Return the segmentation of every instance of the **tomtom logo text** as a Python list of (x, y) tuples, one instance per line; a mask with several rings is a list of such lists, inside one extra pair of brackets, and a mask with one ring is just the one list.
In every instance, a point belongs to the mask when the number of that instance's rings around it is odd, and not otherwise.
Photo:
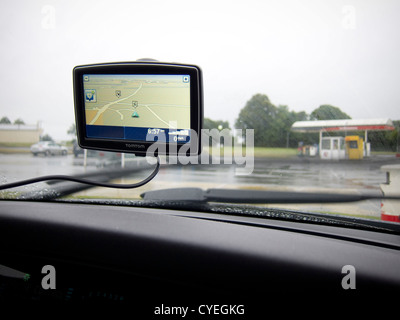
[(135, 148), (144, 149), (145, 147), (144, 145), (140, 144), (130, 144), (128, 143), (124, 145), (129, 148)]

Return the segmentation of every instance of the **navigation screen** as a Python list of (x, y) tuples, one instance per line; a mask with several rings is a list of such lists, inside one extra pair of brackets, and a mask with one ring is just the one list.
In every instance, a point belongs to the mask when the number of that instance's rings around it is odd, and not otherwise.
[(190, 75), (180, 75), (163, 74), (159, 75), (149, 74), (144, 75), (136, 74), (83, 74), (86, 127), (86, 134), (88, 138), (102, 138), (147, 141), (157, 141), (185, 143), (190, 141)]

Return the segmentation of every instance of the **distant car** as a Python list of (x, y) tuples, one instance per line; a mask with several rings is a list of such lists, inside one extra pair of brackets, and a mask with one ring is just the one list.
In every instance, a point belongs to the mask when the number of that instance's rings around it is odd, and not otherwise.
[(114, 166), (120, 167), (121, 165), (121, 153), (111, 152), (100, 151), (94, 150), (90, 150), (90, 152), (88, 152), (88, 157), (89, 159), (94, 159), (94, 161), (93, 165), (94, 165), (99, 168), (102, 167), (116, 167)]
[(59, 145), (54, 142), (50, 141), (41, 141), (37, 143), (33, 145), (32, 145), (30, 149), (33, 155), (36, 156), (39, 154), (42, 154), (46, 156), (57, 155), (67, 155), (68, 151), (66, 147)]
[(73, 153), (75, 157), (79, 157), (77, 156), (82, 155), (84, 154), (84, 150), (79, 146), (76, 140), (75, 140), (73, 144)]
[[(88, 149), (87, 152), (87, 157), (86, 164), (90, 166), (102, 167), (119, 166), (121, 165), (121, 153), (112, 152), (108, 152)], [(84, 158), (84, 150), (78, 144), (76, 139), (73, 144), (73, 153), (75, 158), (78, 158), (81, 154)], [(83, 162), (74, 162), (76, 163), (83, 164)]]

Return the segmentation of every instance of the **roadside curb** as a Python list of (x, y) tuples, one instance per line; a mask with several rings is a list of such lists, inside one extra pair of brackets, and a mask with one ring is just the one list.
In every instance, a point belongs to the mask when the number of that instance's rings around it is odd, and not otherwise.
[(0, 153), (5, 153), (9, 154), (14, 153), (30, 153), (30, 148), (28, 147), (0, 147)]

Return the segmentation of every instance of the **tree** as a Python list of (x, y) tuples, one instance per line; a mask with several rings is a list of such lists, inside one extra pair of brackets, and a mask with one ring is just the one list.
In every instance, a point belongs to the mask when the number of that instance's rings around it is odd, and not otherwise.
[(400, 131), (400, 120), (396, 120), (392, 122), (396, 130), (388, 131), (368, 131), (368, 140), (371, 144), (371, 151), (391, 151), (398, 152), (399, 148), (398, 143), (399, 143), (398, 139), (399, 139), (398, 135)]
[(42, 138), (39, 140), (44, 141), (53, 141), (52, 137), (48, 134), (46, 134), (40, 137)]
[(72, 142), (76, 141), (77, 137), (77, 135), (76, 124), (74, 123), (73, 122), (67, 131), (67, 134), (71, 136), (72, 138), (71, 142)]
[(204, 118), (203, 128), (208, 130), (215, 129), (221, 130), (224, 129), (230, 129), (228, 121), (216, 120), (212, 120), (208, 118)]
[(304, 111), (297, 112), (289, 110), (288, 106), (284, 105), (274, 106), (265, 94), (256, 94), (247, 102), (245, 107), (240, 111), (239, 116), (235, 123), (235, 127), (242, 130), (249, 129), (254, 129), (254, 145), (261, 147), (297, 147), (298, 142), (302, 141), (306, 144), (313, 144), (318, 142), (318, 133), (307, 133), (291, 132), (291, 127), (294, 122), (299, 121), (305, 121), (310, 119), (309, 115)]
[(245, 107), (241, 109), (239, 116), (235, 123), (235, 127), (244, 131), (247, 129), (254, 129), (254, 145), (266, 147), (275, 146), (275, 143), (277, 136), (274, 123), (278, 110), (270, 101), (267, 95), (261, 94), (256, 94), (246, 103)]
[[(239, 116), (235, 123), (235, 127), (242, 130), (249, 129), (254, 129), (254, 146), (271, 147), (286, 147), (289, 139), (295, 137), (290, 131), (292, 125), (295, 121), (308, 120), (308, 115), (303, 111), (300, 112), (290, 111), (287, 105), (274, 106), (267, 96), (262, 94), (256, 94), (247, 102), (245, 107), (240, 111)], [(292, 146), (297, 143), (293, 138), (291, 144)]]
[(312, 112), (310, 116), (311, 120), (324, 120), (343, 119), (350, 119), (352, 118), (337, 107), (329, 105), (320, 105), (318, 108), (313, 111)]
[(5, 117), (5, 116), (0, 119), (0, 124), (11, 124), (11, 122), (8, 117)]
[[(216, 120), (212, 120), (208, 118), (204, 118), (203, 127), (205, 129), (211, 130), (216, 129), (220, 131), (224, 129), (230, 129), (228, 121)], [(223, 132), (224, 139), (221, 139), (221, 136), (218, 135), (218, 139), (210, 132), (212, 141), (208, 141), (209, 144), (211, 142), (216, 143), (214, 142), (219, 143), (223, 146), (227, 141), (224, 140), (227, 139), (231, 139), (230, 143), (232, 143), (232, 137), (231, 133), (230, 133), (225, 136), (226, 132)], [(205, 142), (206, 141), (202, 142), (205, 143)]]
[(305, 144), (312, 144), (317, 143), (319, 138), (318, 133), (304, 133), (294, 132), (290, 130), (294, 122), (299, 121), (305, 121), (309, 119), (309, 115), (304, 111), (297, 112), (288, 110), (290, 109), (286, 106), (281, 106), (281, 104), (278, 108), (277, 118), (275, 122), (276, 129), (277, 133), (277, 137), (276, 146), (283, 147), (297, 147), (300, 140)]
[(25, 125), (25, 122), (20, 118), (19, 118), (15, 120), (14, 123), (16, 125)]
[(67, 131), (67, 134), (72, 136), (76, 136), (77, 135), (76, 126), (74, 122), (72, 125), (71, 123), (71, 125)]
[[(310, 145), (317, 144), (319, 140), (319, 133), (317, 132), (300, 132), (292, 131), (290, 132), (289, 141), (289, 147), (298, 147), (299, 143), (300, 142), (301, 142), (305, 145)], [(304, 121), (309, 120), (309, 117), (304, 111), (302, 112), (297, 113), (297, 120), (295, 121)]]

